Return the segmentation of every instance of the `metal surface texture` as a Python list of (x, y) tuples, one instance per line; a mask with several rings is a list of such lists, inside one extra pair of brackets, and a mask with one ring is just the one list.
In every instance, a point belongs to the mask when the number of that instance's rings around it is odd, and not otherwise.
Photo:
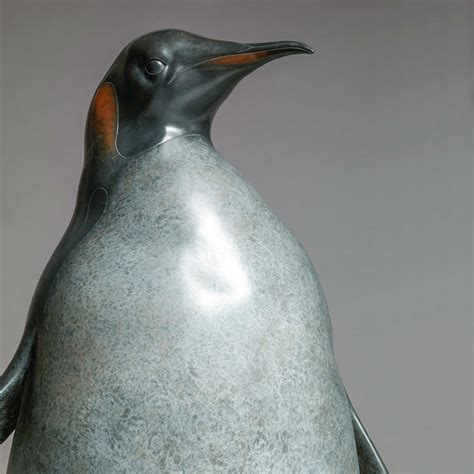
[(304, 249), (238, 172), (215, 151), (210, 139), (210, 125), (217, 109), (241, 78), (266, 62), (289, 54), (312, 53), (312, 48), (297, 42), (242, 44), (212, 40), (181, 31), (167, 30), (148, 34), (130, 43), (116, 59), (95, 93), (87, 120), (84, 165), (75, 212), (65, 235), (43, 273), (32, 302), (22, 342), (0, 382), (0, 432), (2, 441), (16, 428), (8, 471), (12, 473), (52, 472), (387, 472), (347, 397), (334, 360), (329, 312), (316, 273)]

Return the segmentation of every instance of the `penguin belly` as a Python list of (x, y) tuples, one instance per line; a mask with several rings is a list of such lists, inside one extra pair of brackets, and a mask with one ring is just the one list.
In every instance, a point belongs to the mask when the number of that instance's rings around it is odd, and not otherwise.
[(50, 291), (43, 318), (39, 323), (34, 359), (10, 457), (9, 472), (322, 472), (359, 472), (348, 401), (333, 356), (329, 316), (319, 281), (302, 246), (271, 212), (251, 186), (198, 135), (176, 138), (128, 161), (110, 189), (106, 212), (97, 224), (66, 258)]

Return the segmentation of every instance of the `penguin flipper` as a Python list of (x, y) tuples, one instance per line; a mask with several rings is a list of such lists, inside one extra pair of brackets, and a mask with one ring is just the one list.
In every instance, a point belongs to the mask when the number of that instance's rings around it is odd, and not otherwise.
[(383, 462), (380, 455), (377, 451), (367, 432), (361, 422), (354, 408), (349, 400), (351, 412), (352, 422), (354, 433), (358, 457), (360, 473), (363, 474), (388, 474), (389, 471)]
[(32, 320), (25, 326), (25, 330), (18, 348), (8, 367), (0, 378), (0, 445), (5, 441), (15, 428), (21, 405), (23, 390), (30, 365), (35, 337), (35, 327)]

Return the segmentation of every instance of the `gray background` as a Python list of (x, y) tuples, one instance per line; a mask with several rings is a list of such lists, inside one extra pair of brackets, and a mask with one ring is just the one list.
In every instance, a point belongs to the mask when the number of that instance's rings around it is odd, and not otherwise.
[[(392, 472), (472, 472), (472, 425), (471, 184), (471, 106), (469, 93), (473, 22), (468, 2), (363, 2), (184, 2), (176, 0), (172, 2), (15, 2), (3, 4), (2, 167), (1, 370), (5, 368), (19, 342), (29, 302), (40, 273), (65, 228), (73, 208), (82, 162), (83, 127), (87, 108), (96, 85), (121, 48), (139, 34), (171, 26), (222, 39), (248, 42), (291, 39), (307, 42), (318, 50), (318, 55), (285, 58), (268, 65), (244, 80), (222, 107), (212, 132), (217, 149), (254, 184), (269, 204), (304, 244), (315, 264), (327, 296), (332, 315), (337, 360), (352, 400)], [(0, 449), (6, 459), (8, 442)]]

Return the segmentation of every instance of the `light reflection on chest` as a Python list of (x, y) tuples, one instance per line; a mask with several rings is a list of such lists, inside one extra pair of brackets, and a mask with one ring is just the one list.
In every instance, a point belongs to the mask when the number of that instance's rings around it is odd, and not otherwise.
[(190, 201), (190, 210), (194, 219), (194, 241), (183, 252), (181, 262), (182, 277), (191, 298), (198, 307), (211, 312), (227, 309), (244, 302), (250, 296), (251, 286), (249, 278), (239, 256), (239, 250), (235, 243), (226, 230), (224, 224), (219, 218), (217, 214), (201, 195), (195, 195)]

